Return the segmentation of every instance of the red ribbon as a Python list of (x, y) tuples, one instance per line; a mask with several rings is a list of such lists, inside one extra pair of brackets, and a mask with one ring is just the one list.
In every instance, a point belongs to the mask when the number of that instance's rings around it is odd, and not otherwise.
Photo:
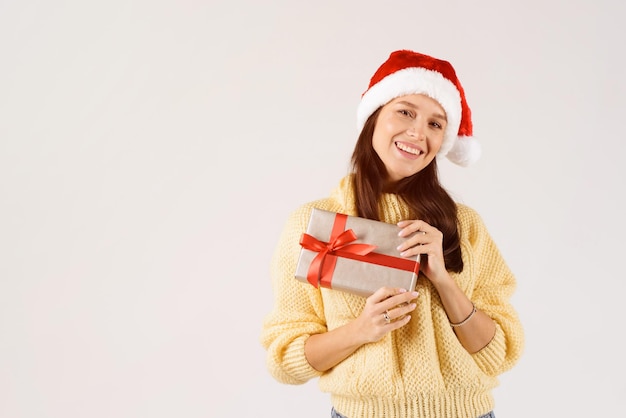
[(318, 253), (312, 261), (307, 272), (307, 281), (316, 288), (320, 285), (330, 288), (333, 274), (338, 257), (351, 259), (408, 271), (415, 272), (419, 264), (412, 260), (372, 252), (377, 246), (368, 244), (350, 244), (358, 238), (352, 229), (344, 230), (348, 216), (344, 214), (336, 214), (330, 238), (328, 243), (321, 241), (306, 233), (302, 234), (300, 245), (304, 248)]

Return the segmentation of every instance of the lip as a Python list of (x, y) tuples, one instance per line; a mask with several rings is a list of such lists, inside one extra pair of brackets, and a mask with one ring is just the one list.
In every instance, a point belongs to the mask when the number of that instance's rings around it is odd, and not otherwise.
[(416, 159), (425, 154), (425, 150), (420, 146), (414, 143), (402, 141), (395, 141), (395, 145), (397, 150), (404, 156), (411, 159)]

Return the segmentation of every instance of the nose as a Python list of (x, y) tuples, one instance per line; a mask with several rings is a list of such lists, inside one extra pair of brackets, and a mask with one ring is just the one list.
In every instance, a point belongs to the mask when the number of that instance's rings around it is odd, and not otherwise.
[(409, 127), (407, 130), (407, 134), (411, 137), (421, 141), (426, 140), (425, 128), (422, 123), (418, 122), (419, 121), (414, 121)]

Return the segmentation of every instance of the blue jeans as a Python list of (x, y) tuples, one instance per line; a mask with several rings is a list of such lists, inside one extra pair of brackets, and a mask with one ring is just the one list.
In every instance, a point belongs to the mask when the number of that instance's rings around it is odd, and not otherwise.
[[(337, 412), (333, 407), (331, 410), (331, 418), (348, 418), (343, 415)], [(495, 418), (495, 415), (493, 411), (490, 412), (481, 416), (477, 418)]]

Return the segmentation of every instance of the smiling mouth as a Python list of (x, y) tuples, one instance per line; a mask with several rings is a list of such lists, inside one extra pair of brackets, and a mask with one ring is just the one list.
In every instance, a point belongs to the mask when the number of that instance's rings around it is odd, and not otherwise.
[(424, 152), (419, 149), (415, 148), (409, 146), (404, 143), (396, 142), (395, 144), (397, 148), (405, 152), (415, 155), (419, 155), (424, 154), (422, 153)]

